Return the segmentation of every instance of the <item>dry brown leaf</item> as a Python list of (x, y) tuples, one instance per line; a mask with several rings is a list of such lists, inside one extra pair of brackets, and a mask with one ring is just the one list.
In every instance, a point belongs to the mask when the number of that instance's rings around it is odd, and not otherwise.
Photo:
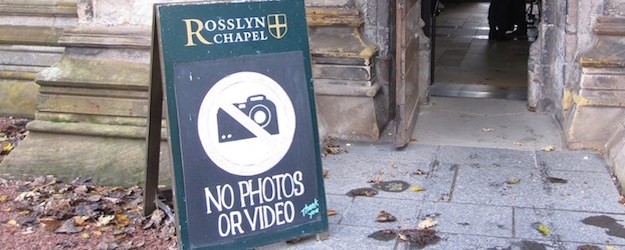
[(421, 229), (429, 229), (434, 227), (439, 223), (430, 217), (427, 217), (427, 218), (419, 223), (417, 227)]
[(397, 218), (391, 214), (383, 210), (381, 211), (380, 211), (376, 219), (376, 222), (393, 222), (397, 220)]
[(87, 221), (90, 217), (86, 216), (74, 216), (73, 219), (74, 219), (74, 223), (78, 226), (83, 226), (85, 225)]
[(556, 147), (552, 145), (550, 145), (548, 146), (544, 148), (543, 147), (543, 151), (548, 152), (552, 152), (556, 150)]
[(116, 223), (118, 226), (119, 227), (125, 227), (129, 225), (130, 223), (130, 221), (126, 215), (119, 213), (115, 215), (116, 219)]
[(328, 209), (327, 213), (329, 217), (330, 216), (334, 216), (338, 214), (337, 213), (334, 209)]
[(98, 219), (97, 223), (96, 221), (96, 226), (99, 227), (105, 226), (109, 224), (115, 217), (115, 215), (101, 215)]
[(0, 195), (0, 203), (3, 203), (7, 201), (8, 196), (6, 195)]
[(12, 226), (17, 226), (18, 224), (16, 220), (12, 219), (8, 221), (7, 224), (7, 225)]

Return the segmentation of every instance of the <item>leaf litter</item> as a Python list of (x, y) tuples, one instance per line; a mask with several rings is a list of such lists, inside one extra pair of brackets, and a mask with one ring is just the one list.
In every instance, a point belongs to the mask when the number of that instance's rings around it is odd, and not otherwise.
[[(177, 242), (175, 232), (175, 221), (167, 219), (166, 212), (158, 208), (151, 216), (145, 218), (142, 213), (142, 190), (138, 187), (123, 188), (119, 187), (97, 186), (87, 178), (78, 178), (67, 184), (52, 176), (43, 176), (30, 181), (12, 181), (0, 180), (0, 196), (4, 201), (0, 203), (0, 225), (7, 225), (0, 228), (0, 235), (0, 239), (6, 242), (5, 246), (19, 246), (27, 241), (32, 243), (33, 248), (74, 248), (78, 246), (84, 246), (90, 249), (135, 249), (139, 248), (162, 249), (176, 248)], [(34, 239), (10, 239), (11, 235), (25, 237), (29, 234), (36, 235)], [(10, 241), (15, 241), (15, 245), (11, 245)]]
[(28, 131), (26, 129), (26, 124), (31, 120), (11, 117), (0, 117), (0, 162), (2, 161), (3, 157), (16, 148), (20, 141), (21, 141), (28, 135)]
[(333, 136), (329, 136), (324, 139), (324, 140), (321, 147), (322, 147), (321, 154), (323, 156), (340, 154), (341, 153), (347, 153), (349, 152), (345, 149), (341, 148), (340, 145), (336, 144), (337, 138)]
[(376, 222), (393, 222), (397, 221), (397, 218), (391, 214), (383, 210), (382, 209), (376, 218)]

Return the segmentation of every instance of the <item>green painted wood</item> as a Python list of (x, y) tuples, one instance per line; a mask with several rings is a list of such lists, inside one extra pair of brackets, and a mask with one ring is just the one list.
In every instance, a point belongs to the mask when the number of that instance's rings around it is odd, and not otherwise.
[[(237, 3), (188, 3), (156, 5), (157, 39), (164, 81), (172, 165), (174, 169), (174, 187), (180, 244), (182, 249), (235, 249), (250, 248), (326, 231), (328, 227), (327, 212), (322, 173), (305, 9), (303, 0), (274, 0), (270, 1)], [(203, 137), (202, 112), (205, 99), (229, 76), (240, 76), (242, 72), (254, 72), (254, 76), (263, 75), (276, 82), (288, 98), (281, 99), (268, 95), (259, 100), (250, 95), (244, 106), (245, 99), (230, 101), (242, 111), (250, 111), (250, 120), (255, 121), (250, 110), (245, 105), (265, 104), (277, 114), (269, 127), (262, 127), (272, 136), (285, 136), (285, 124), (294, 123), (292, 140), (285, 146), (280, 142), (274, 148), (286, 148), (285, 155), (263, 171), (245, 174), (230, 172), (239, 165), (221, 162), (207, 150), (204, 142), (225, 128), (232, 129), (242, 125), (221, 126), (224, 106), (220, 106), (219, 112), (206, 123), (219, 123), (218, 131), (209, 131), (207, 137)], [(234, 130), (234, 138), (222, 137), (216, 147), (235, 141), (243, 144), (266, 137), (235, 133), (251, 128), (243, 125), (244, 129)], [(257, 182), (259, 186), (281, 187), (284, 195), (266, 196), (268, 189), (256, 188), (262, 192), (255, 199), (253, 195), (246, 196), (246, 190), (252, 189)], [(259, 218), (252, 214), (258, 211), (283, 211), (277, 214), (274, 224), (263, 228)], [(294, 111), (293, 119), (286, 119), (288, 112), (284, 100), (290, 100)], [(243, 150), (239, 158), (256, 157), (254, 153)], [(257, 171), (264, 162), (251, 164), (250, 169)], [(234, 190), (224, 195), (219, 190)], [(274, 154), (273, 145), (267, 153)], [(242, 222), (237, 225), (237, 215)], [(269, 129), (275, 124), (276, 130)], [(230, 225), (230, 231), (224, 225)]]

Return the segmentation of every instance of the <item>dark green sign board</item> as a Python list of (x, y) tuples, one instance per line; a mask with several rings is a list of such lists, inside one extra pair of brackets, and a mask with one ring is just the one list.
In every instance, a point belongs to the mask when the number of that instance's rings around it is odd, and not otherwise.
[(158, 165), (158, 136), (160, 129), (162, 97), (166, 97), (168, 129), (174, 178), (175, 198), (180, 242), (183, 249), (217, 249), (248, 248), (326, 231), (328, 226), (317, 130), (304, 0), (274, 0), (268, 1), (225, 3), (181, 3), (155, 6), (152, 81), (150, 99), (150, 119), (148, 145), (148, 169), (146, 176), (146, 201), (154, 197), (154, 164)]

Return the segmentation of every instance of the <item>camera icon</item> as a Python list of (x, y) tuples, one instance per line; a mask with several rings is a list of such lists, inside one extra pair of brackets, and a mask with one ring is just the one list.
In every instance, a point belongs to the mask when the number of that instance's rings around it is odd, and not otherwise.
[[(248, 97), (246, 103), (232, 103), (236, 107), (251, 120), (270, 134), (273, 135), (279, 134), (279, 129), (275, 104), (263, 95), (254, 95)], [(220, 108), (217, 113), (217, 118), (219, 138), (219, 143), (247, 139), (257, 137), (237, 121), (225, 111)]]

